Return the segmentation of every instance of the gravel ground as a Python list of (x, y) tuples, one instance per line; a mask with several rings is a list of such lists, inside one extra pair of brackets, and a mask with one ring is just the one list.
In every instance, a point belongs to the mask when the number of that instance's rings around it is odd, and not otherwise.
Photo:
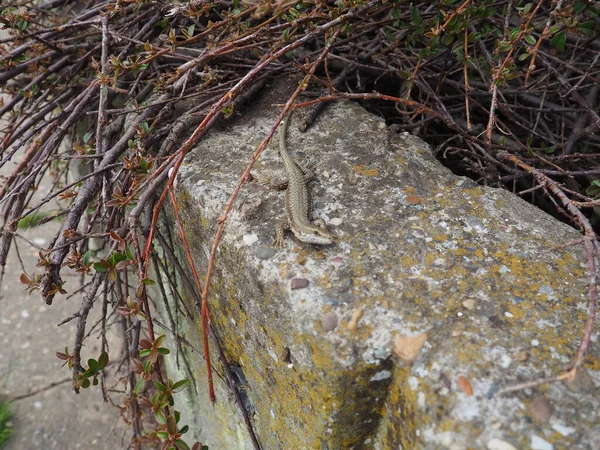
[[(47, 306), (36, 293), (28, 295), (19, 280), (22, 270), (14, 251), (6, 267), (0, 298), (0, 388), (8, 397), (21, 395), (47, 386), (51, 383), (69, 378), (70, 372), (54, 354), (58, 351), (63, 351), (66, 345), (72, 346), (75, 329), (75, 321), (57, 328), (57, 323), (77, 311), (80, 299), (75, 297), (65, 301), (65, 296), (57, 297), (53, 306)], [(84, 390), (78, 395), (73, 394), (70, 381), (15, 402), (13, 406), (15, 433), (6, 446), (6, 450), (39, 449), (121, 449), (122, 422), (117, 422), (118, 410), (101, 399), (99, 386)], [(21, 257), (29, 274), (33, 273), (37, 261), (37, 252), (20, 244)], [(49, 230), (31, 229), (22, 233), (27, 237), (43, 245), (47, 245)], [(100, 341), (92, 336), (87, 342), (86, 357), (97, 357), (100, 353)], [(120, 396), (113, 396), (116, 402), (121, 401)], [(97, 318), (99, 311), (96, 306), (94, 313)], [(115, 345), (115, 356), (120, 353)], [(71, 285), (75, 287), (76, 280), (72, 280)], [(59, 227), (53, 224), (55, 230)]]

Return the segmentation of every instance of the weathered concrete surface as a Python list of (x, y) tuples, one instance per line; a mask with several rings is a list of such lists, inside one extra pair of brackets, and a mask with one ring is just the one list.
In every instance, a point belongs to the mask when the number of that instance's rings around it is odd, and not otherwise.
[[(289, 130), (289, 147), (318, 163), (316, 182), (311, 183), (316, 213), (341, 240), (328, 248), (297, 244), (287, 235), (285, 250), (271, 248), (274, 222), (282, 217), (284, 194), (251, 184), (244, 188), (230, 216), (220, 251), (210, 299), (211, 319), (230, 363), (245, 375), (244, 394), (262, 449), (512, 449), (588, 448), (598, 421), (600, 369), (596, 337), (582, 376), (569, 385), (559, 384), (502, 396), (492, 394), (501, 386), (560, 373), (573, 355), (585, 321), (586, 283), (581, 253), (572, 247), (556, 247), (579, 237), (577, 232), (505, 191), (485, 188), (451, 173), (434, 159), (429, 148), (417, 138), (389, 133), (382, 120), (347, 102), (331, 105), (324, 116), (305, 135), (296, 131), (297, 114)], [(272, 125), (283, 94), (273, 87), (252, 111), (210, 134), (193, 153), (178, 177), (178, 197), (198, 266), (204, 271), (217, 219), (249, 157)], [(203, 361), (191, 354), (188, 360), (197, 385), (191, 398), (200, 439), (214, 448), (252, 449), (240, 417), (219, 374), (216, 378), (218, 402), (214, 408), (208, 404)], [(200, 349), (199, 319), (193, 315), (182, 321), (180, 330)], [(393, 353), (415, 353), (410, 364)], [(291, 290), (300, 278), (309, 282), (306, 288)], [(278, 160), (272, 148), (264, 155), (266, 160)], [(196, 311), (190, 299), (186, 309)]]

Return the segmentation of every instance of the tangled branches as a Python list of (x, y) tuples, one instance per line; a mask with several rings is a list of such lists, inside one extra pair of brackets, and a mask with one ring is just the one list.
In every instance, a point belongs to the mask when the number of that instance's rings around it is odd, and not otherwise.
[[(156, 224), (175, 177), (188, 151), (216, 122), (243, 112), (243, 106), (270, 80), (283, 74), (302, 74), (306, 78), (285, 110), (301, 91), (314, 98), (304, 103), (317, 105), (342, 98), (355, 99), (383, 115), (399, 129), (419, 134), (435, 146), (436, 155), (455, 171), (471, 175), (481, 183), (509, 188), (578, 226), (594, 243), (588, 263), (595, 269), (596, 238), (593, 228), (600, 189), (598, 93), (600, 89), (597, 65), (600, 53), (598, 9), (586, 1), (543, 3), (472, 1), (403, 4), (390, 1), (289, 2), (210, 2), (198, 0), (171, 9), (152, 1), (92, 1), (84, 9), (64, 0), (24, 1), (1, 12), (0, 21), (12, 34), (0, 41), (0, 84), (5, 95), (0, 112), (5, 121), (0, 132), (1, 165), (19, 161), (0, 188), (3, 224), (0, 236), (0, 264), (3, 268), (22, 223), (42, 224), (59, 217), (62, 226), (49, 248), (39, 250), (42, 274), (23, 274), (21, 279), (31, 291), (38, 289), (48, 304), (67, 289), (61, 275), (66, 269), (82, 275), (85, 285), (73, 355), (67, 355), (76, 380), (85, 372), (80, 355), (89, 310), (100, 296), (120, 314), (128, 341), (130, 363), (138, 368), (128, 373), (131, 392), (135, 390), (136, 378), (149, 371), (133, 362), (139, 353), (140, 333), (146, 332), (151, 349), (156, 342), (146, 286), (151, 283), (148, 274), (156, 243), (172, 254), (172, 237), (159, 234)], [(208, 297), (212, 267), (228, 210), (223, 212), (203, 287), (195, 270), (196, 301), (208, 335)], [(55, 180), (53, 190), (41, 200), (31, 195), (42, 178), (50, 176)], [(252, 157), (238, 185), (238, 191), (275, 129), (276, 124)], [(58, 213), (46, 214), (44, 207), (54, 199), (65, 205)], [(151, 366), (158, 380), (163, 383), (158, 359)], [(595, 275), (591, 279), (590, 303), (595, 303)], [(135, 439), (143, 435), (140, 424), (134, 426)], [(204, 349), (210, 374), (207, 338)], [(93, 238), (100, 241), (99, 249), (91, 244)], [(577, 365), (586, 353), (580, 349)], [(137, 417), (133, 401), (131, 417)]]

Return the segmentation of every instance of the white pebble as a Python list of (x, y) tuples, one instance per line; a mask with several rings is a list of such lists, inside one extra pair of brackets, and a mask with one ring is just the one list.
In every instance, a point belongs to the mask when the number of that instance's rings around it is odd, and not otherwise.
[(507, 442), (496, 438), (493, 438), (488, 441), (487, 446), (488, 450), (517, 450), (514, 446)]
[(257, 242), (259, 239), (257, 235), (255, 234), (252, 234), (248, 235), (244, 235), (243, 238), (243, 242), (246, 246), (250, 246)]
[(569, 435), (576, 431), (576, 429), (571, 427), (569, 427), (559, 423), (552, 423), (551, 426), (554, 430), (564, 436), (568, 436)]
[(542, 438), (536, 435), (532, 435), (531, 438), (531, 449), (534, 450), (553, 450), (553, 445)]

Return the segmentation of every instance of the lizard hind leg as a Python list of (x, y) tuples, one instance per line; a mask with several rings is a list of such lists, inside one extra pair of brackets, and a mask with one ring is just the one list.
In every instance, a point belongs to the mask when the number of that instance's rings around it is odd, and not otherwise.
[(281, 222), (276, 225), (275, 232), (275, 237), (273, 241), (272, 245), (279, 248), (283, 248), (284, 246), (284, 234), (285, 230), (289, 229), (289, 224), (286, 222)]
[(312, 223), (317, 226), (324, 229), (327, 229), (324, 220), (320, 218), (317, 218), (312, 220)]

